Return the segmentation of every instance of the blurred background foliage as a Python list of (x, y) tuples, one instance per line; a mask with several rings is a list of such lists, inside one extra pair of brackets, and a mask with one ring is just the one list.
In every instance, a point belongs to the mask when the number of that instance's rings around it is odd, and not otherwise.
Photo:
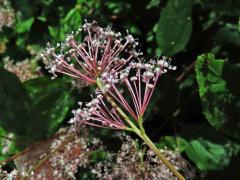
[[(240, 179), (240, 164), (240, 63), (240, 4), (239, 0), (218, 1), (208, 0), (120, 0), (29, 0), (0, 0), (0, 135), (2, 139), (0, 145), (0, 160), (6, 159), (35, 141), (44, 139), (54, 134), (59, 127), (66, 126), (71, 114), (71, 109), (75, 107), (78, 100), (85, 101), (92, 90), (88, 87), (79, 89), (77, 84), (65, 77), (52, 81), (39, 56), (40, 51), (44, 48), (47, 42), (59, 42), (64, 40), (65, 34), (70, 33), (82, 25), (85, 19), (89, 21), (95, 20), (104, 27), (111, 25), (114, 30), (125, 33), (126, 29), (140, 41), (140, 49), (144, 52), (146, 59), (166, 55), (173, 59), (173, 64), (178, 66), (177, 71), (169, 73), (162, 77), (160, 81), (145, 118), (144, 125), (148, 133), (161, 148), (167, 148), (181, 153), (184, 158), (196, 169), (198, 179)], [(95, 129), (95, 133), (99, 133), (105, 139), (112, 137), (112, 132)], [(7, 152), (3, 149), (4, 139), (10, 135), (12, 140)]]

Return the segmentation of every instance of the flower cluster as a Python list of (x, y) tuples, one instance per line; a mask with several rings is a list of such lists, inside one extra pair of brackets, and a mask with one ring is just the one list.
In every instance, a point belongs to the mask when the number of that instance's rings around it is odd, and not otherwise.
[(13, 73), (17, 76), (19, 77), (19, 78), (22, 82), (42, 76), (42, 74), (36, 60), (32, 59), (33, 60), (26, 59), (20, 62), (14, 63), (14, 61), (9, 59), (8, 57), (6, 58), (5, 58), (3, 62), (4, 64), (4, 68), (9, 71)]
[[(69, 121), (77, 127), (82, 124), (86, 124), (98, 127), (127, 130), (135, 132), (152, 150), (173, 174), (180, 179), (185, 179), (158, 149), (145, 133), (143, 125), (143, 116), (150, 101), (160, 76), (170, 70), (175, 70), (177, 67), (170, 65), (171, 59), (164, 57), (144, 63), (138, 56), (143, 54), (135, 50), (138, 44), (132, 36), (128, 34), (125, 38), (122, 38), (120, 33), (114, 33), (109, 27), (105, 29), (99, 27), (95, 21), (92, 23), (86, 23), (75, 33), (68, 35), (64, 43), (58, 44), (56, 48), (48, 44), (47, 48), (41, 55), (44, 60), (50, 59), (47, 68), (54, 75), (53, 78), (57, 76), (57, 73), (65, 74), (87, 84), (94, 84), (97, 86), (95, 95), (92, 100), (83, 106), (83, 102), (79, 102), (79, 108), (73, 111), (74, 117)], [(87, 34), (83, 39), (83, 43), (78, 43), (79, 35), (81, 31)], [(131, 122), (135, 120), (137, 123)]]
[[(122, 136), (121, 139), (123, 143), (122, 144), (121, 149), (113, 156), (109, 156), (111, 157), (108, 161), (99, 163), (92, 169), (92, 173), (96, 174), (98, 179), (135, 179), (156, 180), (173, 180), (177, 179), (158, 158), (154, 155), (153, 151), (149, 150), (146, 151), (145, 146), (141, 147), (137, 147), (135, 140), (128, 136)], [(187, 163), (181, 156), (180, 154), (172, 151), (166, 150), (160, 150), (167, 158), (177, 169), (181, 169), (185, 174), (188, 179), (194, 179), (195, 173)]]
[(10, 27), (14, 24), (15, 20), (15, 13), (11, 6), (9, 1), (5, 0), (1, 0), (0, 3), (0, 32), (4, 26), (9, 27)]
[[(79, 167), (83, 167), (88, 166), (90, 162), (89, 153), (97, 149), (102, 148), (102, 144), (99, 139), (95, 138), (91, 141), (89, 141), (89, 137), (87, 129), (85, 127), (81, 127), (83, 128), (80, 134), (73, 133), (71, 129), (66, 128), (62, 128), (57, 132), (55, 136), (49, 138), (44, 141), (39, 142), (29, 151), (16, 158), (14, 161), (16, 165), (16, 173), (19, 179), (23, 178), (31, 180), (42, 179), (40, 180), (47, 179), (61, 180), (63, 179), (72, 180), (76, 179), (75, 175), (77, 172)], [(1, 168), (0, 170), (0, 178), (1, 176)], [(12, 179), (17, 179), (16, 177)]]
[[(70, 76), (76, 79), (84, 82), (88, 84), (96, 83), (96, 79), (102, 74), (110, 70), (114, 70), (119, 71), (126, 63), (142, 54), (141, 52), (137, 52), (135, 49), (138, 43), (136, 41), (130, 34), (123, 38), (119, 32), (117, 33), (113, 32), (110, 27), (105, 28), (105, 29), (97, 25), (97, 24), (94, 20), (91, 24), (86, 22), (80, 29), (73, 33), (68, 35), (64, 43), (58, 43), (56, 47), (52, 47), (49, 43), (47, 49), (40, 54), (44, 60), (49, 60), (47, 68), (54, 75), (53, 78), (57, 76), (57, 73), (65, 74)], [(86, 34), (81, 43), (77, 42), (80, 38), (80, 34)]]
[(108, 104), (107, 103), (104, 99), (103, 95), (99, 94), (98, 96), (86, 104), (86, 107), (82, 108), (82, 104), (83, 103), (79, 102), (80, 108), (77, 109), (72, 111), (75, 117), (70, 120), (70, 123), (73, 123), (82, 124), (82, 123), (94, 126), (107, 128), (108, 127), (115, 129), (125, 129), (126, 127), (121, 119), (121, 118), (116, 110)]
[[(137, 121), (143, 116), (149, 103), (155, 87), (160, 76), (170, 70), (175, 70), (177, 67), (169, 65), (171, 61), (165, 57), (145, 63), (138, 57), (143, 54), (135, 50), (138, 44), (134, 38), (129, 34), (124, 38), (118, 33), (113, 32), (109, 27), (105, 28), (99, 27), (95, 21), (91, 23), (86, 22), (78, 31), (68, 35), (64, 43), (57, 44), (57, 47), (52, 47), (49, 43), (47, 49), (40, 54), (44, 60), (49, 60), (46, 68), (56, 77), (58, 73), (67, 75), (87, 84), (95, 84), (99, 87), (96, 90), (96, 96), (84, 106), (82, 102), (79, 103), (80, 107), (73, 111), (74, 116), (70, 121), (70, 123), (94, 125), (93, 126), (117, 129), (125, 129), (129, 127), (124, 120), (126, 112), (133, 119)], [(82, 42), (78, 41), (80, 33), (86, 34)], [(126, 98), (130, 95), (131, 98)]]
[[(119, 72), (115, 73), (115, 78), (111, 74), (102, 76), (102, 83), (103, 81), (106, 87), (102, 89), (107, 91), (113, 99), (117, 102), (137, 121), (142, 116), (143, 116), (146, 109), (149, 103), (155, 87), (159, 78), (161, 74), (166, 73), (168, 69), (170, 70), (174, 70), (177, 68), (170, 65), (170, 61), (168, 62), (166, 57), (161, 58), (163, 59), (152, 60), (148, 63), (135, 62), (131, 62), (127, 68)], [(131, 97), (131, 100), (127, 100), (126, 98), (129, 93)]]
[[(135, 120), (138, 121), (144, 114), (149, 103), (158, 79), (160, 75), (167, 72), (167, 70), (174, 70), (177, 68), (175, 66), (171, 66), (165, 56), (161, 59), (157, 60), (152, 60), (148, 63), (135, 62), (131, 62), (125, 69), (118, 72), (113, 70), (107, 73), (103, 73), (100, 79), (102, 83), (102, 87), (97, 91), (98, 95), (84, 106), (80, 101), (80, 108), (73, 111), (74, 117), (70, 121), (70, 123), (83, 123), (95, 126), (102, 127), (107, 127), (115, 129), (124, 129), (127, 127), (123, 120), (121, 113), (117, 109), (119, 106)], [(128, 95), (132, 97), (127, 99)]]

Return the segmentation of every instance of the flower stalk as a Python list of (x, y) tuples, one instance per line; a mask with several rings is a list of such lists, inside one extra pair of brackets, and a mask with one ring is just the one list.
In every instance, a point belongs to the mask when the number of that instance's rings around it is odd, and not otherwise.
[[(44, 60), (49, 60), (46, 67), (53, 74), (53, 78), (57, 77), (57, 74), (64, 74), (69, 76), (88, 85), (97, 85), (95, 97), (83, 107), (83, 103), (79, 102), (79, 108), (73, 111), (74, 117), (68, 122), (77, 125), (86, 124), (97, 127), (131, 131), (137, 134), (172, 172), (178, 179), (183, 180), (185, 179), (158, 149), (146, 134), (143, 125), (143, 117), (149, 104), (158, 80), (160, 76), (170, 70), (174, 70), (177, 68), (170, 64), (171, 60), (165, 57), (158, 59), (152, 59), (146, 63), (139, 57), (142, 53), (136, 50), (138, 43), (129, 33), (124, 39), (120, 33), (113, 32), (109, 27), (105, 29), (99, 27), (95, 21), (92, 23), (85, 23), (78, 31), (67, 36), (65, 43), (57, 44), (57, 47), (52, 47), (49, 43), (46, 50), (41, 55)], [(76, 37), (82, 33), (86, 33), (82, 43), (79, 43)]]
[[(131, 127), (128, 127), (125, 129), (133, 132), (137, 134), (148, 146), (158, 157), (169, 169), (179, 180), (185, 180), (185, 179), (177, 170), (167, 159), (159, 150), (147, 135), (143, 126), (143, 118), (141, 114), (138, 120), (139, 129), (130, 119), (122, 110), (107, 93), (104, 93), (104, 95), (113, 108), (115, 108), (122, 117), (128, 124)], [(96, 81), (98, 86), (100, 89), (101, 90), (103, 89), (103, 85), (101, 81), (99, 79)]]

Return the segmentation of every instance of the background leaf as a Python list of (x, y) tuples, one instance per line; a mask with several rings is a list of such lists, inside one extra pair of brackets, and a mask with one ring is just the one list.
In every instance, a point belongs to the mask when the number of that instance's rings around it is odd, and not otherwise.
[(33, 99), (34, 109), (33, 111), (36, 116), (36, 122), (34, 128), (31, 130), (40, 137), (48, 136), (54, 133), (59, 126), (64, 120), (66, 115), (73, 103), (73, 101), (71, 97), (71, 93), (70, 89), (72, 85), (63, 80), (59, 79), (53, 81), (47, 77), (42, 77), (37, 79), (26, 81), (24, 84), (32, 99)]
[(188, 42), (190, 38), (192, 30), (191, 6), (191, 1), (189, 0), (169, 0), (165, 8), (163, 8), (162, 12), (156, 28), (156, 37), (157, 43), (160, 49), (163, 54), (168, 56), (172, 56), (184, 49)]
[(185, 151), (187, 155), (196, 165), (199, 169), (204, 171), (209, 170), (219, 170), (227, 166), (230, 162), (231, 158), (236, 156), (240, 150), (240, 146), (232, 141), (226, 138), (211, 127), (205, 124), (184, 124), (182, 133), (184, 134), (185, 141), (187, 141), (187, 146), (185, 147)]
[[(240, 119), (239, 121), (240, 113), (240, 109), (239, 92), (238, 95), (236, 93), (239, 89), (240, 84), (235, 82), (232, 78), (239, 75), (240, 65), (231, 65), (223, 60), (219, 59), (219, 60), (215, 59), (214, 55), (210, 54), (204, 54), (199, 56), (195, 67), (196, 74), (196, 78), (199, 85), (199, 92), (201, 100), (203, 112), (205, 116), (211, 125), (217, 129), (238, 140), (239, 140), (240, 136)], [(225, 80), (228, 79), (228, 81)]]
[(20, 135), (25, 134), (29, 134), (29, 126), (28, 128), (29, 123), (34, 123), (34, 119), (31, 119), (32, 115), (31, 114), (31, 110), (33, 105), (30, 97), (27, 93), (20, 81), (15, 75), (10, 72), (0, 68), (0, 126), (1, 126), (6, 130)]
[[(18, 152), (18, 150), (14, 142), (10, 140), (14, 138), (14, 135), (11, 133), (7, 133), (4, 129), (0, 127), (0, 161), (4, 160), (8, 157)], [(8, 138), (9, 138), (9, 139), (5, 139)]]
[(15, 26), (17, 34), (18, 33), (23, 33), (29, 31), (34, 21), (34, 20), (33, 16), (32, 18), (30, 18), (26, 20), (22, 21), (23, 20), (18, 20)]

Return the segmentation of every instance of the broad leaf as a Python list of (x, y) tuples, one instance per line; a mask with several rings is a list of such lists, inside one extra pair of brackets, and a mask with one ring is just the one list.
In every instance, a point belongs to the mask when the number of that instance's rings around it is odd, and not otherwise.
[(25, 82), (24, 84), (27, 89), (33, 100), (34, 108), (34, 112), (36, 115), (37, 122), (36, 122), (34, 131), (38, 132), (38, 136), (44, 136), (48, 135), (53, 134), (60, 124), (63, 121), (73, 102), (70, 95), (70, 84), (63, 80), (59, 79), (53, 81), (47, 77), (42, 77), (36, 79)]
[(199, 85), (199, 92), (201, 100), (203, 112), (205, 116), (209, 122), (212, 126), (230, 136), (239, 140), (240, 136), (240, 118), (240, 84), (236, 80), (237, 77), (240, 77), (240, 65), (232, 65), (220, 59), (218, 60), (211, 54), (205, 54), (198, 57), (197, 62), (195, 68), (196, 74), (196, 78)]
[(191, 5), (192, 7), (191, 1), (189, 0), (169, 0), (165, 8), (162, 10), (160, 18), (155, 31), (156, 31), (156, 37), (158, 45), (160, 49), (163, 54), (168, 56), (172, 56), (184, 49), (188, 42), (190, 38), (192, 30)]
[(229, 164), (232, 157), (236, 156), (240, 149), (239, 145), (226, 138), (211, 127), (204, 124), (185, 124), (183, 128), (183, 133), (187, 142), (188, 142), (185, 151), (187, 155), (196, 165), (199, 169), (204, 171), (209, 170), (217, 170), (221, 169)]
[(28, 134), (29, 132), (29, 124), (31, 121), (29, 117), (32, 117), (31, 113), (32, 107), (33, 105), (30, 97), (25, 90), (20, 81), (15, 75), (10, 72), (0, 68), (0, 126), (2, 126), (5, 130), (19, 134)]

